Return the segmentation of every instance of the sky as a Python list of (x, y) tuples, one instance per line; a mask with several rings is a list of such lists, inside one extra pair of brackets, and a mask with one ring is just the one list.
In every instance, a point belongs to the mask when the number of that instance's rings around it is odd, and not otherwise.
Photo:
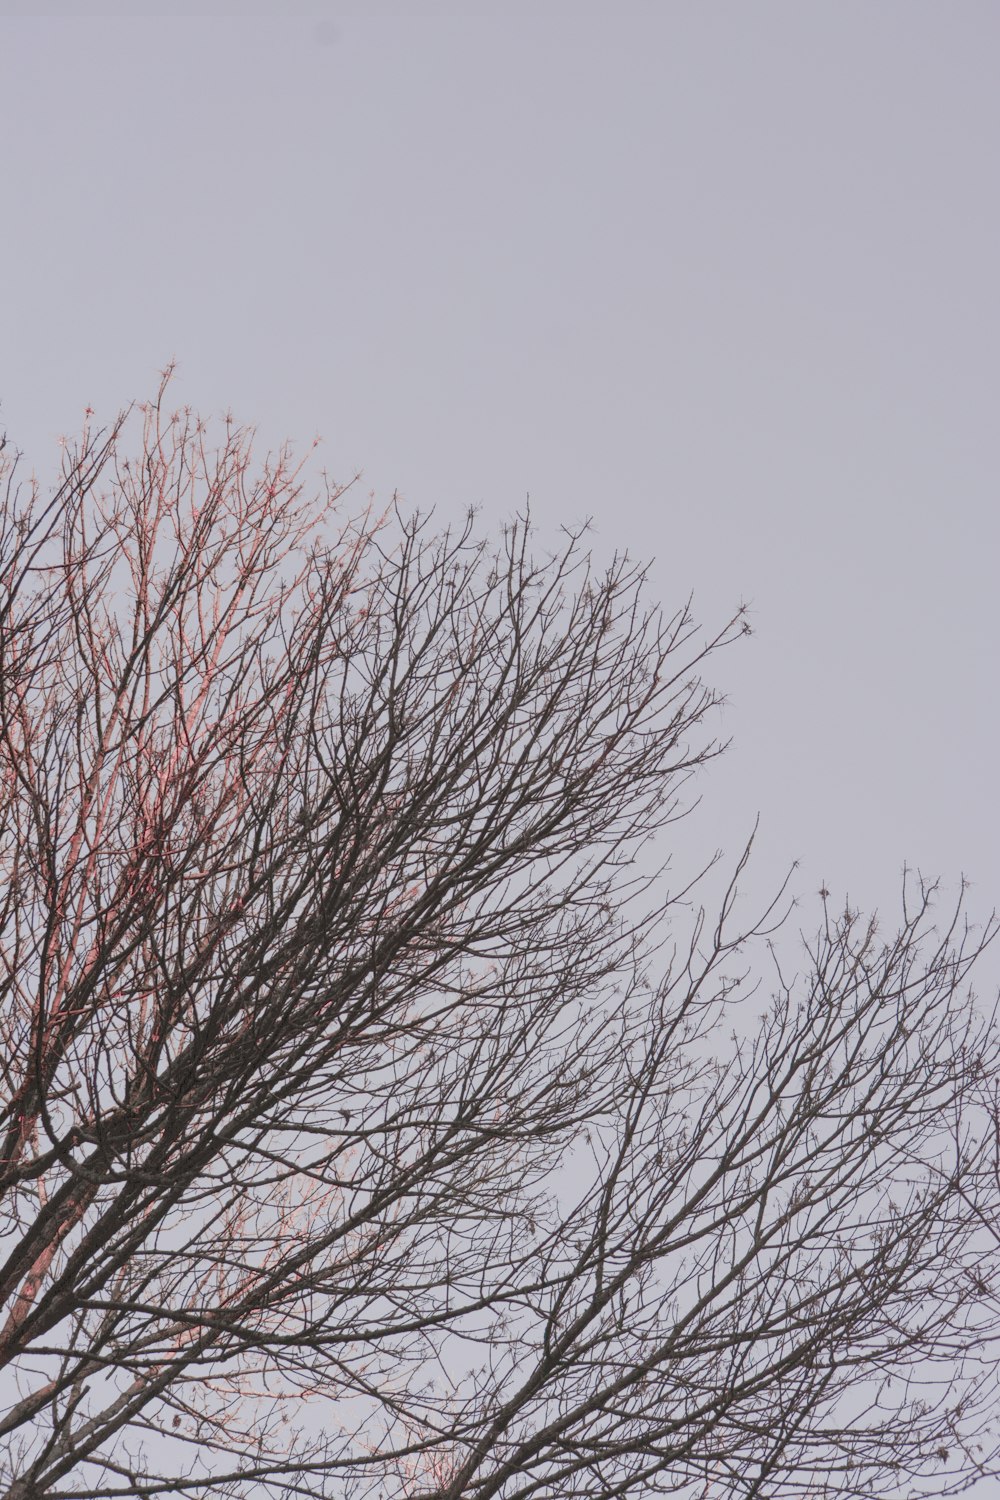
[[(972, 917), (985, 918), (1000, 898), (1000, 799), (996, 796), (998, 487), (1000, 7), (977, 0), (686, 0), (483, 0), (479, 3), (104, 4), (0, 1), (0, 130), (2, 167), (0, 426), (42, 476), (58, 464), (58, 435), (79, 430), (86, 405), (108, 422), (129, 399), (148, 397), (171, 359), (177, 403), (258, 424), (264, 444), (322, 436), (323, 463), (341, 480), (361, 469), (363, 487), (453, 519), (473, 504), (493, 529), (529, 501), (542, 540), (589, 517), (599, 558), (619, 548), (650, 562), (651, 589), (670, 613), (693, 593), (695, 614), (713, 632), (746, 601), (754, 633), (708, 669), (728, 699), (717, 726), (732, 748), (697, 785), (703, 804), (675, 836), (686, 859), (722, 847), (734, 857), (760, 814), (750, 896), (763, 902), (794, 859), (804, 930), (819, 921), (819, 886), (894, 921), (904, 862), (953, 886), (965, 874)], [(1000, 970), (992, 954), (979, 981), (987, 998)]]
[(42, 475), (58, 462), (57, 436), (153, 392), (159, 370), (174, 359), (176, 403), (258, 424), (264, 443), (322, 437), (322, 460), (338, 479), (361, 468), (363, 487), (452, 518), (474, 503), (489, 529), (529, 500), (542, 539), (591, 516), (598, 557), (618, 547), (652, 563), (652, 592), (671, 611), (693, 591), (696, 616), (715, 629), (745, 600), (755, 633), (708, 672), (728, 700), (717, 726), (733, 747), (698, 785), (703, 805), (677, 837), (689, 852), (738, 849), (760, 812), (754, 883), (763, 895), (794, 860), (809, 930), (820, 884), (893, 920), (903, 862), (947, 881), (970, 879), (970, 913), (987, 916), (1000, 890), (994, 759), (997, 737), (997, 473), (1000, 9), (982, 2), (719, 3), (303, 3), (296, 5), (62, 5), (0, 6), (0, 124), (4, 137), (0, 425)]
[(952, 884), (966, 875), (972, 916), (986, 917), (1000, 892), (994, 759), (997, 736), (997, 431), (1000, 233), (996, 145), (1000, 137), (1000, 10), (990, 3), (911, 0), (465, 3), (74, 4), (0, 4), (0, 123), (4, 147), (0, 424), (41, 475), (54, 469), (59, 434), (78, 430), (87, 404), (108, 421), (126, 401), (151, 395), (164, 364), (177, 360), (176, 403), (258, 424), (265, 443), (323, 437), (323, 462), (337, 479), (361, 469), (363, 487), (452, 519), (472, 503), (491, 529), (529, 500), (542, 540), (588, 517), (598, 557), (620, 548), (651, 562), (651, 590), (671, 612), (693, 592), (695, 614), (712, 631), (746, 601), (755, 634), (708, 670), (728, 699), (717, 726), (733, 747), (697, 785), (703, 804), (676, 837), (689, 853), (737, 850), (760, 813), (753, 891), (766, 895), (795, 858), (805, 929), (819, 917), (819, 885), (894, 920), (903, 862)]

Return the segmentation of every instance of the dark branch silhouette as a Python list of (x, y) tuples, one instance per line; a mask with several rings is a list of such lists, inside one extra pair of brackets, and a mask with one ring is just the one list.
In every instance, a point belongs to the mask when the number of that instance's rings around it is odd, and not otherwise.
[(66, 452), (62, 480), (48, 501), (18, 482), (8, 449), (0, 530), (0, 1325), (2, 1490), (10, 1500), (143, 1496), (465, 1500), (943, 1496), (994, 1467), (998, 1036), (969, 993), (968, 972), (996, 929), (970, 930), (959, 909), (935, 927), (932, 886), (908, 876), (898, 931), (834, 908), (824, 885), (819, 931), (802, 948), (778, 939), (783, 895), (749, 928), (733, 921), (747, 849), (712, 920), (653, 867), (647, 844), (666, 851), (687, 780), (722, 748), (704, 727), (718, 699), (699, 677), (706, 658), (744, 633), (743, 613), (705, 640), (685, 608), (666, 620), (645, 603), (643, 571), (622, 557), (596, 572), (577, 535), (539, 559), (524, 519), (490, 542), (400, 512), (352, 511), (352, 492), (329, 485), (312, 501), (290, 452), (255, 461), (249, 433), (228, 422), (216, 449), (190, 412), (170, 415), (160, 397)]

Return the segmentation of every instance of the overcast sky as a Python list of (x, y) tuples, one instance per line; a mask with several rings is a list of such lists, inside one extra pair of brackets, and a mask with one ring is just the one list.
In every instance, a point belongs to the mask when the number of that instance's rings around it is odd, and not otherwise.
[(33, 4), (2, 6), (3, 195), (0, 422), (41, 473), (54, 465), (57, 435), (78, 428), (86, 404), (108, 419), (127, 399), (151, 394), (163, 364), (177, 359), (176, 401), (258, 422), (267, 441), (323, 435), (325, 463), (339, 479), (362, 467), (365, 487), (452, 516), (473, 502), (493, 526), (530, 498), (542, 536), (591, 515), (598, 548), (654, 558), (653, 589), (671, 609), (693, 590), (697, 615), (712, 628), (748, 600), (755, 633), (709, 674), (730, 696), (720, 727), (734, 747), (706, 779), (692, 839), (734, 850), (760, 810), (759, 891), (797, 857), (808, 928), (821, 879), (841, 898), (891, 911), (903, 862), (972, 884), (971, 911), (985, 916), (998, 897), (997, 522), (1000, 7), (899, 0), (727, 3), (403, 3), (261, 5)]
[[(965, 872), (973, 915), (985, 916), (1000, 896), (997, 792), (998, 530), (1000, 7), (992, 0), (801, 0), (405, 3), (102, 5), (0, 2), (2, 172), (0, 424), (41, 474), (55, 467), (58, 435), (78, 429), (87, 404), (108, 421), (129, 398), (150, 396), (167, 361), (177, 359), (176, 402), (258, 423), (265, 440), (324, 438), (324, 462), (338, 479), (363, 468), (365, 487), (453, 517), (471, 502), (492, 527), (530, 499), (542, 537), (591, 516), (597, 549), (654, 558), (653, 589), (671, 611), (693, 590), (697, 615), (714, 629), (748, 600), (755, 634), (709, 671), (730, 699), (719, 728), (734, 744), (699, 787), (705, 801), (679, 837), (686, 854), (737, 846), (762, 815), (753, 894), (763, 898), (794, 858), (805, 929), (819, 918), (818, 886), (892, 917), (904, 860), (954, 883)], [(1000, 971), (995, 955), (979, 986), (988, 993)]]

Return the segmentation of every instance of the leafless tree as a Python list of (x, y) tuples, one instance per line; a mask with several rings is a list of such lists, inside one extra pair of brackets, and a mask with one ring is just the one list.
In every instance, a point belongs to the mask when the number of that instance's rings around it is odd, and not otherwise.
[(733, 917), (745, 854), (711, 921), (651, 858), (649, 839), (666, 854), (686, 781), (720, 749), (704, 727), (717, 699), (699, 678), (702, 661), (746, 629), (741, 615), (704, 640), (685, 609), (666, 621), (644, 603), (644, 574), (623, 558), (597, 572), (576, 537), (540, 561), (520, 519), (493, 544), (398, 512), (374, 515), (329, 483), (313, 502), (288, 451), (257, 462), (249, 434), (228, 422), (215, 447), (191, 413), (170, 414), (160, 398), (66, 450), (61, 481), (47, 499), (19, 481), (8, 449), (0, 539), (0, 936), (3, 1456), (7, 1500), (160, 1495), (534, 1500), (667, 1494), (697, 1499), (945, 1494), (990, 1468), (997, 1320), (996, 1034), (968, 991), (968, 970), (994, 932), (932, 917), (932, 889), (909, 878), (898, 932), (830, 906), (795, 960), (777, 942), (781, 905), (737, 929)]

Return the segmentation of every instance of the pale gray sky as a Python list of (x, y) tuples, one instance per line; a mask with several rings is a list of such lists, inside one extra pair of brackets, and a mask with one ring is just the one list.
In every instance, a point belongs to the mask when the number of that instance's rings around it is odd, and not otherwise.
[(902, 863), (972, 882), (971, 911), (986, 915), (1000, 894), (997, 794), (998, 526), (1000, 7), (982, 0), (782, 0), (405, 4), (35, 4), (0, 4), (0, 127), (3, 144), (0, 424), (43, 472), (89, 403), (108, 419), (127, 398), (152, 394), (160, 367), (177, 358), (176, 400), (259, 423), (267, 440), (323, 434), (325, 461), (337, 478), (363, 467), (366, 487), (453, 515), (471, 501), (494, 524), (530, 498), (542, 534), (591, 514), (599, 547), (655, 557), (654, 588), (671, 608), (689, 593), (710, 626), (749, 599), (756, 635), (712, 671), (732, 697), (722, 725), (735, 746), (703, 783), (704, 806), (684, 834), (688, 847), (736, 846), (762, 812), (756, 893), (800, 856), (805, 926), (818, 917), (817, 886), (892, 910)]
[(802, 886), (890, 906), (903, 862), (973, 882), (972, 910), (988, 911), (1000, 890), (994, 760), (997, 737), (997, 479), (1000, 9), (992, 4), (880, 0), (617, 3), (313, 4), (259, 5), (38, 4), (1, 8), (4, 332), (0, 352), (0, 420), (41, 470), (88, 403), (108, 418), (126, 398), (151, 394), (160, 366), (178, 359), (177, 400), (259, 422), (267, 438), (325, 436), (325, 461), (339, 478), (362, 466), (367, 487), (452, 514), (471, 501), (494, 523), (530, 497), (542, 533), (592, 514), (599, 546), (655, 557), (655, 589), (669, 606), (694, 589), (696, 610), (712, 625), (747, 598), (757, 636), (716, 666), (734, 749), (706, 780), (697, 838), (733, 847), (761, 810), (759, 889), (798, 855)]

